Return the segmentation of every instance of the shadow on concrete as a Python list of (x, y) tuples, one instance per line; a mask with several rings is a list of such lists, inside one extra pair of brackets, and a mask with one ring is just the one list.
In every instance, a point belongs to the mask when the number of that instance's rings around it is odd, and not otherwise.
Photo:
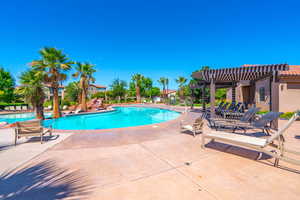
[[(240, 147), (222, 143), (214, 141), (214, 142), (211, 141), (204, 146), (218, 151), (229, 153), (242, 157), (254, 160), (256, 160), (259, 155), (259, 152), (252, 150)], [(261, 158), (259, 159), (262, 160), (266, 160), (272, 158), (272, 157), (268, 155), (263, 153)]]
[(86, 199), (91, 192), (93, 188), (87, 181), (87, 177), (83, 175), (80, 171), (70, 171), (62, 168), (58, 168), (54, 161), (48, 160), (37, 164), (17, 171), (11, 171), (3, 173), (0, 177), (0, 199), (13, 200), (51, 200), (56, 199), (58, 200), (66, 198), (71, 199)]
[[(254, 150), (244, 148), (227, 144), (214, 141), (214, 142), (211, 141), (205, 145), (206, 148), (210, 148), (221, 152), (224, 152), (232, 154), (245, 158), (251, 159), (256, 161), (257, 158), (259, 154), (259, 152)], [(270, 166), (274, 166), (274, 163), (270, 160), (272, 157), (264, 153), (262, 153), (262, 157), (258, 160), (257, 161), (262, 164), (264, 164)], [(279, 165), (278, 168), (281, 169), (295, 173), (300, 174), (300, 171), (298, 170), (283, 166), (284, 165)], [(280, 161), (280, 163), (283, 163), (283, 161)]]
[[(61, 136), (57, 135), (54, 135), (50, 136), (46, 135), (48, 136), (43, 136), (43, 142), (46, 142), (55, 140), (59, 138)], [(33, 142), (40, 142), (41, 138), (39, 137), (32, 137), (26, 142), (24, 143)]]

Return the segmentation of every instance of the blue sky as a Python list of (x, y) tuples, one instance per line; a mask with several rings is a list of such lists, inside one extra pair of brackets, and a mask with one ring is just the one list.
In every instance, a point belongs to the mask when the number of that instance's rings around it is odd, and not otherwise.
[(16, 78), (24, 71), (31, 60), (38, 58), (38, 50), (45, 46), (52, 46), (61, 49), (76, 61), (88, 61), (97, 65), (98, 72), (96, 74), (98, 84), (109, 85), (113, 79), (118, 78), (128, 81), (133, 73), (141, 73), (154, 79), (156, 86), (158, 77), (164, 76), (170, 78), (170, 88), (176, 88), (175, 78), (179, 76), (190, 77), (190, 74), (201, 66), (208, 65), (217, 68), (233, 66), (238, 66), (242, 64), (268, 64), (279, 63), (300, 64), (300, 24), (299, 13), (300, 5), (299, 1), (244, 0), (226, 0), (222, 1), (202, 0), (189, 1), (163, 0), (158, 1), (130, 0), (122, 1), (112, 0), (108, 1), (100, 0), (14, 0), (1, 2), (0, 23), (0, 65), (11, 71)]

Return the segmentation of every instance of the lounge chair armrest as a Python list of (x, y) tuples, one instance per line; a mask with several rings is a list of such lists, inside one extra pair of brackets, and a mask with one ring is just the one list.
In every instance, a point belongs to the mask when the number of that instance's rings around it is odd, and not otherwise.
[(40, 126), (36, 126), (34, 127), (13, 127), (18, 130), (23, 129), (34, 129), (41, 128), (41, 129), (45, 127)]

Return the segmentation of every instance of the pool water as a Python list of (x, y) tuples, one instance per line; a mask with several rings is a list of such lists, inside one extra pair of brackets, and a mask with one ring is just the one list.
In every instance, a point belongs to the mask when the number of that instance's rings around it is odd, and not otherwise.
[[(0, 122), (5, 122), (10, 123), (8, 124), (14, 123), (18, 121), (24, 121), (28, 120), (35, 119), (35, 113), (31, 112), (32, 113), (18, 113), (6, 114), (0, 115)], [(51, 115), (51, 113), (44, 113), (45, 117), (50, 117)]]
[(175, 119), (181, 114), (174, 111), (164, 109), (144, 107), (114, 107), (115, 111), (105, 113), (89, 114), (73, 116), (68, 116), (44, 121), (44, 124), (47, 128), (51, 123), (54, 129), (73, 130), (103, 129), (119, 128), (124, 127), (130, 127), (137, 126), (146, 125), (164, 122), (170, 120)]

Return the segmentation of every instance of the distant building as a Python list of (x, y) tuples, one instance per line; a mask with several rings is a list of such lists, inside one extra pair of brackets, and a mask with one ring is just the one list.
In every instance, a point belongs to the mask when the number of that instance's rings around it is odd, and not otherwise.
[(88, 90), (88, 95), (92, 95), (98, 92), (105, 92), (107, 87), (102, 85), (90, 84)]
[[(45, 89), (46, 87), (45, 92), (46, 100), (52, 100), (53, 98), (53, 90), (49, 84), (45, 84)], [(62, 99), (64, 99), (64, 90), (65, 90), (64, 86), (60, 85), (58, 89), (58, 96)]]
[(178, 91), (174, 90), (168, 89), (169, 90), (161, 91), (161, 96), (164, 97), (166, 95), (169, 99), (171, 97), (175, 97), (176, 96), (176, 92)]

